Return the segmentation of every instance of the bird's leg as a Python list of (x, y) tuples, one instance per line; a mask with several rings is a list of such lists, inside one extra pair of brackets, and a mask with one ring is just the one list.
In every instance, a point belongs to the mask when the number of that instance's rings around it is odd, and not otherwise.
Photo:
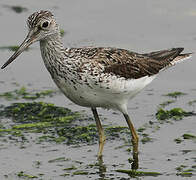
[(133, 125), (133, 123), (132, 123), (128, 114), (123, 114), (125, 118), (129, 128), (131, 132), (132, 139), (133, 149), (133, 158), (132, 169), (138, 169), (139, 165), (138, 160), (138, 143), (139, 139), (136, 131)]
[(98, 160), (102, 160), (102, 153), (106, 138), (104, 134), (104, 132), (99, 118), (96, 108), (91, 108), (92, 111), (96, 122), (97, 130), (98, 128), (99, 138), (99, 145), (98, 156)]

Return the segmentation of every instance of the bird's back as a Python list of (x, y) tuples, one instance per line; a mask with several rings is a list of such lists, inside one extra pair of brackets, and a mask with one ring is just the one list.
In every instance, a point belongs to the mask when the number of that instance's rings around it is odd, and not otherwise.
[(108, 75), (108, 74), (113, 75), (127, 79), (136, 79), (157, 74), (158, 72), (187, 58), (192, 54), (189, 53), (185, 54), (181, 54), (184, 48), (174, 48), (166, 50), (158, 51), (142, 54), (137, 53), (123, 49), (111, 48), (105, 48), (88, 47), (84, 48), (75, 48), (65, 49), (65, 53), (67, 57), (71, 58), (72, 62), (78, 61), (79, 66), (78, 67), (81, 72), (88, 69), (89, 73), (95, 69), (99, 69), (101, 71), (100, 73)]

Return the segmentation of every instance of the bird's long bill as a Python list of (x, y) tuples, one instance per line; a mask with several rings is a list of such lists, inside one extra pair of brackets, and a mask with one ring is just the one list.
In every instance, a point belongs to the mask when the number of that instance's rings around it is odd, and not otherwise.
[(7, 60), (7, 62), (0, 68), (3, 69), (7, 66), (13, 61), (27, 48), (33, 43), (35, 39), (33, 35), (30, 35), (30, 32), (25, 39), (19, 47), (18, 50), (14, 51), (16, 52)]

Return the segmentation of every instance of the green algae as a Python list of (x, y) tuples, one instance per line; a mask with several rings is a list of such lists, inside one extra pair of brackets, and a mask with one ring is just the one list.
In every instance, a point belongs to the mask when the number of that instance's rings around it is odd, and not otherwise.
[(6, 92), (1, 94), (0, 93), (0, 98), (3, 98), (7, 100), (14, 100), (19, 98), (15, 96), (10, 92)]
[(61, 162), (69, 161), (71, 159), (63, 157), (58, 157), (60, 158), (56, 158), (48, 161), (48, 163), (52, 163)]
[(27, 8), (21, 6), (15, 5), (11, 6), (7, 5), (5, 5), (5, 7), (10, 9), (16, 13), (20, 13), (28, 11), (27, 10)]
[(52, 140), (59, 144), (60, 143), (66, 142), (67, 138), (68, 137), (61, 136), (59, 137), (55, 137), (51, 138), (54, 139)]
[(130, 134), (130, 132), (128, 128), (129, 127), (118, 126), (114, 126), (116, 127), (110, 126), (112, 127), (107, 127), (105, 128), (105, 132), (106, 136), (110, 137), (110, 139), (113, 138), (111, 139), (120, 138), (120, 135), (124, 133), (126, 134)]
[(33, 161), (33, 166), (37, 168), (41, 168), (39, 167), (43, 164), (39, 161)]
[(183, 117), (192, 116), (196, 114), (192, 112), (188, 112), (184, 110), (181, 108), (174, 108), (170, 110), (165, 110), (161, 108), (159, 109), (158, 110), (156, 114), (156, 118), (159, 120), (165, 120), (170, 119), (179, 120), (183, 118)]
[(26, 8), (19, 6), (11, 6), (10, 8), (17, 13), (21, 13), (28, 10), (26, 9), (28, 8)]
[(191, 100), (193, 101), (189, 101), (188, 104), (188, 105), (192, 106), (192, 105), (196, 104), (196, 100)]
[(11, 129), (0, 129), (0, 133), (3, 132), (13, 132), (15, 130)]
[(184, 134), (181, 136), (185, 139), (195, 139), (196, 141), (196, 136), (191, 134)]
[(0, 108), (0, 118), (11, 118), (16, 124), (13, 125), (9, 128), (2, 128), (0, 129), (0, 133), (8, 133), (14, 135), (18, 134), (22, 132), (41, 132), (45, 134), (45, 135), (38, 138), (38, 141), (41, 142), (41, 140), (49, 140), (47, 139), (54, 141), (58, 143), (65, 141), (67, 138), (63, 136), (58, 136), (58, 135), (57, 131), (63, 127), (68, 127), (71, 122), (80, 119), (80, 115), (78, 113), (74, 113), (70, 110), (66, 108), (60, 107), (58, 107), (53, 104), (41, 102), (33, 102), (29, 103), (14, 103), (9, 106)]
[(24, 99), (28, 99), (33, 100), (40, 98), (43, 98), (47, 96), (50, 97), (52, 97), (55, 92), (52, 90), (44, 90), (44, 91), (33, 93), (27, 93), (21, 97)]
[(181, 165), (175, 168), (177, 169), (175, 170), (179, 171), (183, 171), (185, 167), (186, 168), (188, 166), (184, 165)]
[(73, 171), (73, 175), (86, 175), (90, 174), (86, 171), (79, 170), (74, 172)]
[[(51, 141), (58, 143), (65, 143), (68, 145), (78, 145), (81, 143), (94, 144), (98, 142), (98, 136), (97, 129), (95, 124), (84, 125), (82, 126), (75, 123), (83, 121), (87, 122), (88, 118), (76, 112), (72, 112), (72, 111), (66, 108), (56, 106), (53, 104), (41, 102), (26, 102), (24, 103), (14, 103), (8, 106), (0, 108), (0, 118), (5, 118), (12, 119), (13, 123), (9, 128), (3, 128), (5, 127), (0, 128), (0, 133), (6, 133), (11, 134), (15, 136), (19, 135), (24, 136), (24, 133), (41, 133), (37, 139), (38, 143), (44, 142)], [(105, 133), (108, 139), (112, 140), (117, 138), (121, 138), (121, 134), (125, 133), (126, 134), (130, 134), (130, 133), (127, 127), (122, 127), (119, 126), (115, 127), (104, 127)], [(21, 89), (19, 94), (25, 94), (25, 89)]]
[(24, 87), (19, 88), (21, 89), (12, 90), (14, 91), (5, 92), (0, 94), (0, 98), (4, 98), (4, 99), (9, 101), (14, 100), (22, 99), (29, 100), (35, 100), (41, 98), (48, 97), (52, 97), (56, 92), (53, 90), (44, 90), (37, 92), (32, 92), (26, 91), (28, 90)]
[(175, 102), (175, 100), (169, 100), (164, 102), (158, 105), (162, 106), (160, 107), (165, 107)]
[(186, 93), (175, 91), (177, 92), (173, 92), (163, 95), (166, 96), (173, 98), (176, 98), (184, 95), (188, 95)]
[(31, 179), (38, 178), (38, 177), (33, 175), (27, 174), (22, 171), (21, 171), (16, 175), (19, 177), (21, 177), (27, 179)]
[(42, 128), (51, 127), (52, 125), (52, 123), (48, 122), (39, 122), (37, 123), (30, 123), (26, 124), (16, 125), (11, 128), (16, 129), (25, 129), (38, 128)]
[(0, 129), (3, 129), (4, 128), (3, 124), (0, 123)]
[(69, 129), (65, 128), (61, 128), (61, 129), (57, 131), (57, 134), (61, 137), (66, 137), (66, 143), (69, 144), (76, 144), (80, 142), (85, 143), (91, 144), (96, 142), (98, 138), (97, 130), (95, 126), (95, 125), (91, 124), (93, 125), (85, 126), (81, 126), (69, 127)]
[(180, 138), (177, 138), (173, 140), (178, 144), (182, 143), (184, 141)]
[(62, 38), (65, 34), (65, 31), (62, 29), (60, 29), (60, 34)]
[(64, 168), (63, 170), (68, 171), (76, 170), (77, 169), (73, 164), (72, 166), (68, 168)]
[(196, 169), (196, 165), (192, 165), (192, 168), (195, 169)]
[(30, 123), (33, 122), (42, 122), (61, 123), (68, 123), (72, 120), (75, 119), (78, 114), (76, 113), (72, 113), (71, 110), (70, 110), (66, 108), (54, 106), (54, 104), (47, 103), (41, 102), (31, 102), (27, 103), (14, 103), (9, 106), (3, 108), (5, 109), (1, 110), (0, 108), (0, 117), (13, 118), (11, 119), (15, 122), (25, 123), (26, 122)]
[(59, 175), (63, 177), (70, 176), (70, 174), (69, 173), (65, 173), (63, 174)]
[[(18, 45), (11, 45), (9, 46), (0, 46), (0, 50), (7, 50), (15, 52), (16, 51), (20, 48), (19, 47)], [(24, 50), (27, 51), (30, 49), (30, 48), (29, 47)]]
[(189, 177), (193, 176), (193, 173), (191, 172), (180, 172), (175, 174), (178, 176), (187, 177)]
[(151, 137), (150, 138), (148, 134), (142, 134), (142, 136), (143, 136), (141, 140), (142, 144), (145, 144), (149, 142), (153, 142), (153, 139)]
[(163, 174), (159, 173), (160, 172), (146, 172), (142, 171), (130, 170), (119, 169), (117, 170), (116, 171), (116, 172), (125, 173), (132, 177), (143, 176), (155, 176), (155, 177)]
[(19, 47), (18, 45), (13, 45), (11, 46), (2, 46), (1, 45), (0, 50), (5, 50), (16, 51), (20, 48)]
[(146, 127), (141, 127), (136, 130), (141, 133), (142, 132), (146, 130)]
[[(58, 137), (66, 137), (66, 144), (78, 144), (79, 142), (82, 143), (92, 144), (97, 143), (98, 139), (98, 135), (96, 126), (95, 124), (91, 124), (87, 126), (77, 126), (69, 127), (69, 129), (68, 131), (66, 127), (61, 129), (56, 133), (60, 136)], [(105, 127), (104, 129), (107, 139), (112, 140), (117, 139), (115, 138), (120, 138), (120, 134), (121, 135), (124, 133), (130, 132), (129, 131), (127, 127), (122, 127), (116, 126), (118, 127)]]
[[(179, 172), (176, 173), (177, 176), (188, 177), (190, 177), (194, 175), (193, 172), (196, 172), (196, 170), (192, 167), (193, 168), (188, 168), (188, 166), (184, 165), (181, 165), (175, 169)], [(186, 168), (188, 169), (185, 169)]]

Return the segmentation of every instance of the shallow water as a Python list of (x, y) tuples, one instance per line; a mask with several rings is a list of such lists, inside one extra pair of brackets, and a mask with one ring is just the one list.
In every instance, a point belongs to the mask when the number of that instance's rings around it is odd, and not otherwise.
[[(59, 0), (49, 1), (45, 0), (39, 1), (20, 1), (10, 0), (9, 2), (0, 0), (1, 42), (0, 46), (7, 46), (19, 44), (27, 34), (26, 19), (32, 12), (42, 9), (47, 9), (52, 11), (55, 15), (61, 27), (66, 33), (63, 39), (65, 46), (109, 46), (123, 48), (139, 52), (144, 52), (175, 47), (185, 47), (185, 52), (196, 52), (196, 27), (195, 23), (196, 13), (196, 2), (192, 0), (180, 1), (175, 0), (171, 1), (167, 0), (163, 1), (159, 0), (138, 1), (122, 0), (110, 0), (106, 1), (102, 0), (64, 1)], [(95, 166), (89, 168), (88, 164), (95, 164), (98, 144), (89, 146), (85, 145), (76, 148), (62, 144), (57, 145), (52, 143), (48, 143), (36, 144), (33, 140), (37, 136), (31, 134), (30, 141), (25, 148), (20, 148), (21, 144), (14, 144), (10, 142), (1, 142), (0, 155), (0, 179), (20, 179), (16, 174), (22, 171), (26, 173), (35, 175), (42, 174), (38, 179), (49, 179), (53, 180), (70, 179), (129, 179), (128, 175), (116, 172), (117, 169), (129, 169), (130, 167), (128, 160), (131, 155), (126, 151), (127, 147), (118, 148), (125, 143), (117, 141), (107, 141), (104, 150), (104, 164), (106, 171), (103, 167)], [(179, 144), (175, 143), (174, 139), (179, 138), (183, 139), (182, 135), (187, 133), (196, 135), (195, 130), (196, 128), (195, 117), (191, 116), (179, 121), (171, 121), (174, 123), (164, 123), (159, 125), (161, 129), (151, 128), (147, 128), (148, 135), (154, 140), (145, 144), (140, 143), (140, 170), (145, 171), (155, 171), (164, 174), (157, 177), (141, 177), (137, 178), (146, 180), (157, 179), (195, 179), (196, 172), (194, 170), (192, 177), (183, 177), (175, 175), (178, 171), (175, 169), (182, 165), (186, 166), (185, 170), (190, 168), (196, 164), (196, 146), (195, 141), (189, 140), (184, 140)], [(196, 90), (195, 71), (196, 63), (195, 59), (196, 55), (193, 53), (193, 57), (188, 61), (175, 66), (162, 73), (147, 87), (129, 103), (129, 112), (137, 129), (150, 121), (157, 121), (155, 115), (159, 104), (172, 98), (161, 96), (170, 92), (180, 91), (188, 94), (176, 99), (178, 100), (165, 108), (170, 109), (174, 107), (180, 107), (188, 111), (195, 111), (195, 106), (189, 106), (188, 102), (196, 99)], [(52, 81), (41, 59), (38, 43), (35, 43), (30, 50), (25, 52), (14, 62), (5, 69), (0, 71), (0, 92), (12, 90), (16, 87), (15, 82), (22, 86), (27, 86), (32, 89), (56, 89), (55, 85)], [(105, 125), (109, 124), (123, 126), (127, 125), (120, 113), (113, 113), (113, 111), (107, 111), (100, 109), (99, 112)], [(45, 100), (57, 105), (67, 107), (75, 111), (79, 111), (86, 110), (83, 112), (91, 115), (90, 110), (75, 105), (61, 94)], [(64, 169), (73, 165), (79, 170), (87, 171), (88, 175), (73, 175), (73, 171), (68, 171), (69, 175), (65, 177), (59, 175), (67, 173)], [(8, 59), (12, 52), (5, 50), (0, 50), (2, 64)], [(28, 10), (18, 14), (8, 7), (15, 5), (22, 6)], [(72, 160), (54, 163), (48, 163), (48, 161), (60, 157), (65, 157)], [(0, 99), (0, 104), (10, 104), (7, 101)], [(40, 161), (41, 165), (37, 168), (34, 161)]]

